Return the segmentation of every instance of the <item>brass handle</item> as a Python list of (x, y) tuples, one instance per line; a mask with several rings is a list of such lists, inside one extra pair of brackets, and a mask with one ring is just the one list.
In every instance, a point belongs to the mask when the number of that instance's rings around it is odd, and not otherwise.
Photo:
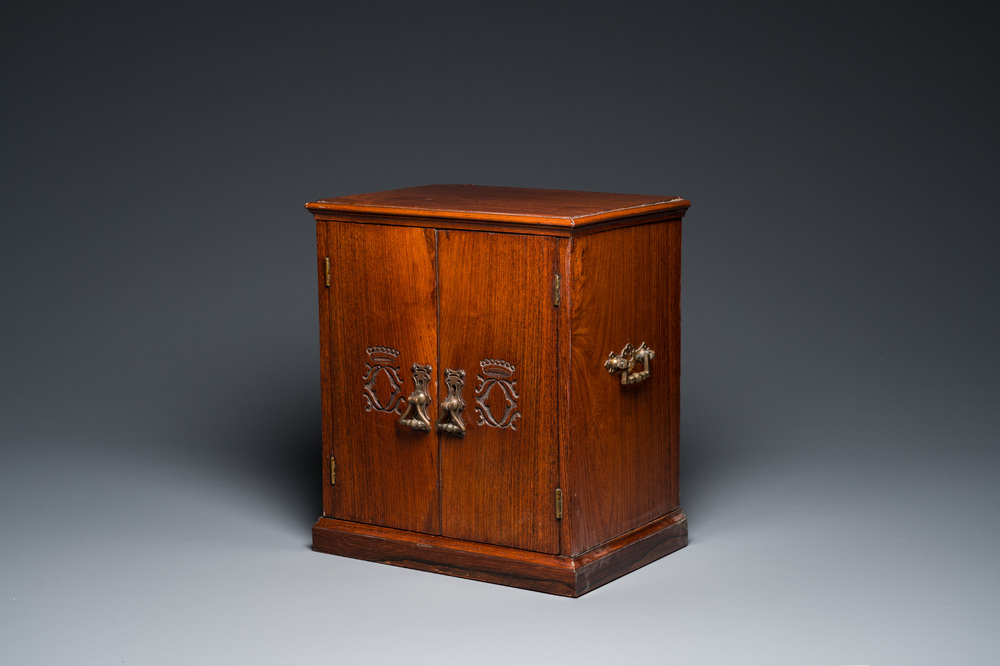
[(466, 429), (461, 413), (465, 407), (465, 403), (461, 396), (461, 391), (464, 386), (465, 378), (465, 370), (444, 369), (444, 381), (448, 391), (446, 398), (440, 405), (440, 415), (436, 425), (438, 432), (464, 437)]
[[(617, 355), (613, 352), (609, 353), (609, 357), (604, 366), (610, 374), (621, 373), (621, 384), (625, 385), (639, 382), (648, 378), (651, 372), (650, 362), (655, 356), (655, 352), (643, 342), (638, 348), (633, 348), (631, 344), (626, 344), (621, 353)], [(633, 373), (633, 369), (640, 361), (645, 369)]]
[(407, 407), (399, 419), (400, 424), (411, 427), (413, 430), (427, 432), (431, 431), (431, 423), (427, 411), (427, 407), (432, 400), (426, 390), (432, 371), (432, 365), (422, 365), (414, 363), (411, 368), (415, 389), (407, 398)]

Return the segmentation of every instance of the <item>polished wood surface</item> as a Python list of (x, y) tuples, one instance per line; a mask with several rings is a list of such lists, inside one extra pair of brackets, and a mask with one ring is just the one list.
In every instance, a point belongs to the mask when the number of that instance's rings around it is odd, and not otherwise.
[(560, 553), (566, 555), (572, 553), (572, 541), (575, 507), (572, 503), (571, 493), (567, 482), (566, 465), (571, 456), (572, 442), (572, 422), (570, 409), (571, 399), (572, 295), (571, 239), (559, 238), (557, 242), (557, 271), (560, 276), (560, 302), (557, 311), (558, 323), (557, 328), (558, 338), (555, 368), (558, 376), (557, 394), (556, 398), (558, 407), (558, 431), (560, 470), (560, 485), (563, 496), (563, 510), (560, 522)]
[(652, 213), (681, 212), (691, 205), (686, 200), (676, 197), (465, 185), (430, 185), (418, 187), (325, 199), (306, 204), (315, 213), (349, 213), (365, 215), (452, 219), (474, 222), (496, 222), (570, 229)]
[(382, 224), (396, 226), (405, 226), (443, 230), (463, 230), (499, 233), (512, 233), (528, 235), (540, 235), (561, 238), (578, 237), (620, 227), (682, 219), (686, 208), (672, 208), (667, 210), (633, 217), (602, 220), (581, 226), (571, 226), (567, 224), (547, 224), (543, 222), (525, 223), (505, 221), (471, 220), (452, 218), (411, 217), (392, 215), (369, 215), (313, 210), (316, 221), (345, 221), (363, 224)]
[(686, 515), (679, 509), (658, 519), (626, 533), (583, 554), (572, 558), (577, 567), (577, 596), (611, 581), (684, 547), (688, 544), (688, 528)]
[[(465, 369), (466, 435), (461, 438), (441, 434), (442, 533), (447, 536), (549, 553), (559, 553), (559, 537), (554, 502), (558, 479), (556, 336), (556, 313), (552, 293), (554, 279), (556, 240), (544, 237), (442, 230), (438, 235), (440, 294), (440, 351), (439, 386), (443, 386), (444, 368)], [(511, 416), (518, 414), (507, 427), (491, 425), (476, 401), (477, 387), (483, 387), (485, 409), (498, 423), (509, 407)], [(503, 370), (492, 378), (482, 362), (496, 359), (514, 367), (512, 375)], [(509, 381), (515, 407), (509, 405), (500, 381)]]
[(318, 220), (316, 224), (317, 246), (317, 276), (319, 299), (319, 330), (321, 393), (322, 463), (322, 490), (324, 515), (334, 515), (333, 488), (331, 484), (331, 467), (329, 463), (333, 448), (333, 384), (335, 375), (331, 362), (333, 330), (333, 321), (330, 315), (330, 290), (326, 285), (326, 265), (329, 260), (327, 236), (332, 225)]
[[(462, 186), (430, 186), (309, 203), (317, 223), (323, 378), (324, 514), (313, 530), (316, 550), (572, 596), (576, 596), (687, 544), (687, 523), (678, 501), (681, 219), (689, 202), (673, 198)], [(604, 367), (609, 354), (643, 342), (656, 352), (648, 379), (624, 385)], [(429, 431), (416, 431), (398, 422), (414, 383), (410, 365), (429, 366), (426, 395)], [(453, 411), (464, 400), (462, 437)], [(336, 484), (330, 485), (329, 455), (336, 456)], [(330, 287), (323, 277), (325, 257), (331, 258)], [(556, 513), (556, 489), (562, 494), (561, 516)], [(558, 303), (553, 289), (556, 274), (561, 278)]]
[[(328, 223), (325, 251), (331, 262), (328, 322), (330, 327), (327, 365), (329, 401), (330, 445), (336, 460), (336, 484), (327, 488), (324, 514), (342, 519), (431, 533), (440, 532), (440, 512), (438, 488), (438, 450), (436, 433), (415, 431), (398, 423), (405, 400), (414, 387), (411, 370), (413, 363), (437, 366), (437, 310), (434, 230), (344, 223)], [(395, 411), (374, 410), (365, 396), (364, 379), (373, 363), (366, 349), (383, 346), (400, 352), (391, 363), (401, 381), (401, 391), (394, 401)], [(386, 403), (392, 392), (387, 372), (381, 372), (373, 389)], [(436, 418), (437, 406), (435, 379), (433, 375), (428, 386), (430, 419)]]
[[(573, 512), (570, 554), (582, 553), (624, 532), (669, 513), (678, 507), (678, 489), (680, 222), (626, 227), (573, 239), (572, 252), (571, 447), (563, 467), (569, 500), (578, 510)], [(627, 386), (603, 367), (610, 351), (618, 354), (628, 342), (637, 347), (644, 342), (656, 352), (649, 379)]]
[(313, 528), (313, 547), (316, 551), (425, 571), (571, 597), (578, 597), (687, 545), (687, 522), (683, 512), (677, 511), (621, 536), (582, 556), (570, 557), (547, 554), (324, 518), (320, 518)]

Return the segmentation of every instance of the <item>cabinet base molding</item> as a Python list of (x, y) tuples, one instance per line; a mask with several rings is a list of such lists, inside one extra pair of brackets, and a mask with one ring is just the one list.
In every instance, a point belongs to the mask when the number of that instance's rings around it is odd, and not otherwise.
[(575, 557), (552, 555), (321, 517), (313, 527), (313, 550), (320, 552), (571, 597), (577, 597), (688, 545), (687, 517), (680, 509)]

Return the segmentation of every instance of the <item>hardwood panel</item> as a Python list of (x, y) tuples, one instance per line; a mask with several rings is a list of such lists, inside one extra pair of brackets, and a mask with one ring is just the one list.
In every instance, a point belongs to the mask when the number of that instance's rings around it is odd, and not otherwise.
[[(680, 219), (689, 204), (680, 198), (445, 185), (352, 196), (308, 204), (317, 221), (323, 388), (324, 514), (313, 529), (315, 550), (576, 597), (687, 544), (687, 523), (678, 503)], [(650, 378), (625, 386), (603, 367), (609, 353), (644, 342), (656, 352)], [(414, 384), (410, 365), (431, 365), (427, 387), (429, 432), (415, 431), (398, 423)], [(445, 369), (463, 370), (464, 437), (436, 431), (450, 375)], [(555, 488), (563, 489), (562, 520), (555, 513)], [(561, 275), (560, 305), (553, 303), (553, 278)], [(336, 456), (336, 483), (331, 485), (330, 455)], [(325, 257), (331, 258), (329, 287), (325, 275)]]
[(440, 394), (445, 395), (444, 369), (465, 370), (465, 437), (441, 435), (442, 535), (549, 553), (559, 552), (558, 523), (555, 516), (555, 490), (558, 485), (556, 315), (552, 294), (557, 240), (545, 237), (453, 231), (438, 232), (440, 297)]
[(313, 528), (313, 550), (408, 568), (567, 596), (575, 596), (576, 575), (573, 561), (568, 558), (486, 544), (355, 524), (321, 518)]
[[(571, 554), (582, 553), (629, 530), (666, 515), (678, 507), (677, 472), (678, 468), (680, 221), (623, 228), (576, 238), (572, 240), (572, 342), (570, 403), (572, 452), (565, 464), (565, 481), (573, 513)], [(610, 375), (604, 366), (610, 352), (619, 353), (628, 342), (637, 347), (644, 342), (656, 352), (648, 380), (622, 386), (617, 375)]]
[(464, 185), (430, 185), (417, 187), (324, 199), (306, 205), (313, 212), (334, 211), (372, 215), (387, 215), (501, 222), (571, 228), (664, 211), (678, 211), (686, 209), (690, 204), (679, 197)]
[(563, 509), (560, 524), (560, 553), (564, 555), (570, 554), (571, 539), (574, 513), (570, 495), (567, 491), (566, 478), (566, 461), (572, 457), (571, 408), (570, 397), (571, 355), (572, 272), (571, 255), (571, 240), (559, 238), (557, 242), (556, 271), (560, 276), (560, 303), (557, 314), (558, 350), (557, 354), (558, 382), (557, 390), (560, 485), (563, 490)]
[(578, 596), (648, 564), (686, 546), (688, 542), (688, 531), (686, 515), (681, 511), (677, 510), (665, 516), (646, 524), (573, 559), (577, 566), (576, 591)]
[(577, 597), (677, 550), (687, 544), (687, 522), (683, 512), (676, 511), (576, 558), (528, 551), (323, 518), (313, 526), (313, 550), (408, 568), (566, 596)]
[(339, 212), (315, 212), (316, 219), (362, 223), (421, 227), (425, 228), (432, 227), (439, 230), (458, 230), (483, 231), (498, 233), (509, 233), (569, 237), (574, 231), (569, 227), (555, 227), (537, 224), (502, 222), (472, 221), (456, 218), (406, 217), (395, 215), (368, 215)]
[(330, 224), (318, 220), (316, 224), (317, 244), (317, 272), (319, 303), (319, 326), (322, 428), (322, 490), (324, 514), (332, 516), (333, 498), (333, 488), (331, 484), (331, 469), (329, 461), (333, 451), (332, 378), (331, 353), (332, 319), (330, 313), (330, 291), (326, 286), (326, 266), (329, 259), (327, 248), (327, 237)]
[[(331, 261), (329, 374), (332, 450), (336, 460), (336, 484), (327, 490), (326, 515), (341, 519), (431, 533), (440, 532), (437, 439), (435, 432), (419, 432), (398, 423), (414, 385), (411, 368), (414, 363), (437, 367), (435, 244), (433, 230), (330, 222), (326, 236), (326, 249)], [(435, 377), (432, 372), (428, 386), (430, 419), (436, 417)]]

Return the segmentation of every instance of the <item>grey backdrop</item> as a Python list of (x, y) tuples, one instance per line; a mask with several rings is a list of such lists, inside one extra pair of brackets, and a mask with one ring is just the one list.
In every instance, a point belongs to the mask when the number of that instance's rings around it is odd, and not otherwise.
[[(1, 10), (3, 69), (0, 288), (0, 664), (292, 664), (296, 663), (579, 664), (994, 664), (1000, 662), (998, 545), (1000, 402), (998, 219), (998, 14), (984, 5), (632, 3), (388, 3), (318, 4), (36, 3)], [(685, 221), (683, 283), (682, 498), (691, 526), (691, 546), (577, 601), (311, 553), (309, 528), (320, 511), (318, 341), (313, 224), (302, 204), (315, 198), (442, 182), (682, 195), (694, 203)]]

